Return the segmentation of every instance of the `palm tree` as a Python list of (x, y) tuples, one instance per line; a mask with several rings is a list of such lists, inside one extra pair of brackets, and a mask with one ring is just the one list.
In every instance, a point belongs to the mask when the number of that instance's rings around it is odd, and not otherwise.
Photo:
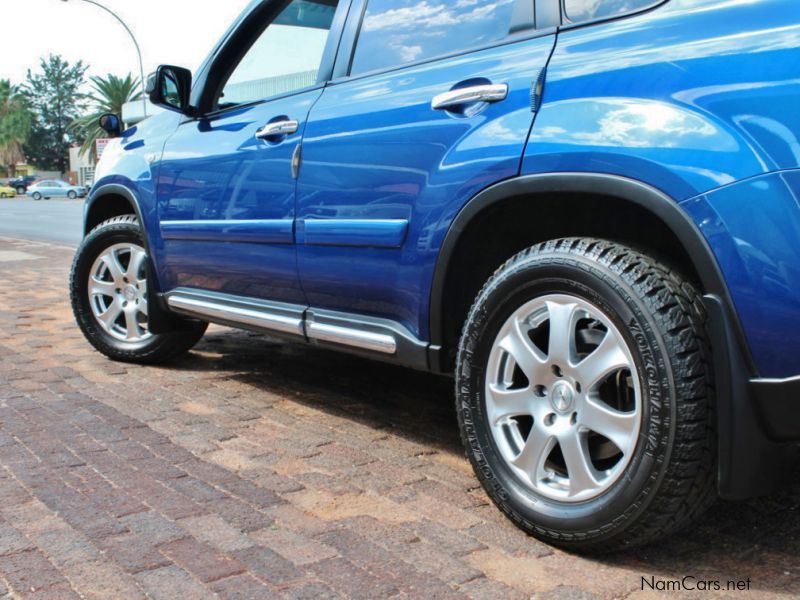
[(23, 146), (27, 140), (31, 129), (32, 116), (26, 101), (17, 87), (12, 85), (8, 80), (0, 79), (0, 165), (5, 166), (10, 177), (15, 176), (16, 164), (24, 161)]
[(110, 73), (106, 78), (94, 76), (90, 78), (93, 89), (90, 99), (92, 112), (72, 122), (71, 129), (85, 140), (79, 153), (84, 154), (93, 147), (96, 140), (107, 135), (99, 126), (98, 121), (103, 114), (112, 113), (121, 117), (122, 107), (125, 103), (141, 100), (141, 92), (136, 91), (140, 82), (129, 73), (126, 77), (120, 78)]

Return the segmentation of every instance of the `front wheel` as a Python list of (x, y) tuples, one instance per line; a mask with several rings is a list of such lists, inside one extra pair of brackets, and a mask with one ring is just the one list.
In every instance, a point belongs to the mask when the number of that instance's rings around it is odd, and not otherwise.
[(38, 192), (34, 192), (32, 196), (32, 198), (34, 201), (38, 201), (42, 199), (42, 194)]
[(187, 352), (201, 339), (208, 323), (194, 322), (188, 330), (157, 334), (150, 331), (149, 324), (150, 291), (148, 281), (148, 260), (138, 219), (133, 214), (109, 219), (98, 226), (86, 237), (76, 253), (71, 270), (70, 288), (73, 311), (78, 324), (88, 341), (98, 350), (114, 360), (152, 364), (166, 361)]
[(1, 193), (0, 194), (0, 198), (4, 199), (8, 197), (7, 193), (3, 192)]
[(624, 246), (596, 239), (565, 239), (542, 244), (513, 257), (489, 280), (471, 309), (460, 344), (456, 376), (458, 416), (463, 440), (476, 473), (495, 504), (522, 529), (547, 542), (574, 549), (612, 550), (645, 543), (683, 526), (703, 512), (715, 497), (715, 435), (712, 416), (713, 387), (702, 305), (694, 288), (665, 266)]
[(16, 191), (18, 195), (24, 195), (26, 191), (27, 190), (23, 187), (21, 186), (16, 188)]

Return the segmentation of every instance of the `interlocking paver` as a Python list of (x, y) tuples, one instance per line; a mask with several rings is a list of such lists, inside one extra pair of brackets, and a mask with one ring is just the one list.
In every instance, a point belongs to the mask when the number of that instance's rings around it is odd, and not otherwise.
[[(794, 485), (768, 499), (717, 506), (697, 528), (631, 554), (580, 558), (539, 543), (513, 527), (485, 497), (461, 451), (452, 400), (451, 380), (213, 326), (194, 352), (170, 365), (151, 367), (112, 363), (91, 349), (73, 323), (64, 288), (71, 251), (52, 245), (0, 239), (0, 249), (27, 252), (43, 260), (0, 263), (0, 510), (0, 597), (85, 598), (387, 598), (648, 598), (641, 588), (642, 575), (668, 579), (688, 574), (723, 580), (749, 576), (758, 598), (796, 597), (800, 592), (800, 470), (786, 477)], [(703, 597), (728, 597), (724, 592), (705, 592)]]

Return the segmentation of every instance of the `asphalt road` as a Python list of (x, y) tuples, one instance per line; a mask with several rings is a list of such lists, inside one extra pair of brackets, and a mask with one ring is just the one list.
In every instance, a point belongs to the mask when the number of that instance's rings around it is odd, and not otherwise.
[(34, 201), (28, 198), (0, 199), (0, 236), (52, 242), (77, 246), (82, 237), (82, 219), (84, 200), (63, 200), (57, 199)]

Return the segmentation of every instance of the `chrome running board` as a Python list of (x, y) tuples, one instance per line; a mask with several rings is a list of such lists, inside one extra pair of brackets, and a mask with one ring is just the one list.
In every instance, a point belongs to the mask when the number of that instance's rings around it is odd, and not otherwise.
[(390, 320), (319, 309), (311, 309), (301, 305), (267, 301), (189, 288), (177, 288), (164, 296), (168, 306), (175, 313), (228, 326), (272, 333), (301, 339), (322, 346), (327, 346), (395, 362), (422, 369), (428, 370), (428, 344), (418, 339), (402, 325)]

